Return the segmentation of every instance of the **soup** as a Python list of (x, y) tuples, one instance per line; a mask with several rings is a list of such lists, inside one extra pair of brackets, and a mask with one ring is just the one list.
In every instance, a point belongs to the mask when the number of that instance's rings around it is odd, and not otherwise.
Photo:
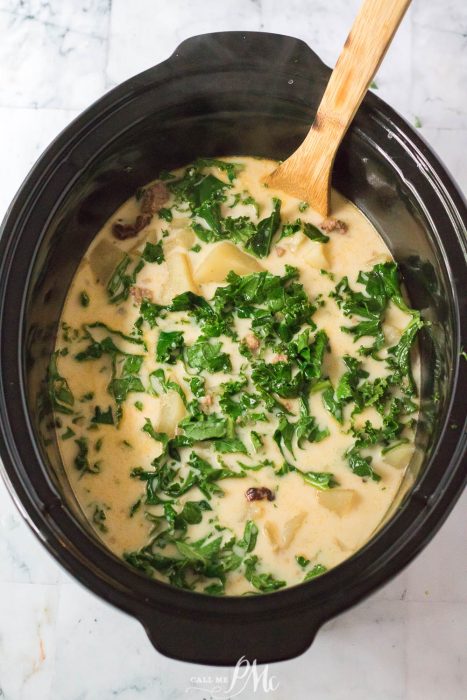
[(55, 352), (50, 365), (49, 384), (56, 415), (57, 437), (67, 474), (83, 512), (106, 546), (130, 565), (164, 582), (215, 596), (271, 592), (321, 575), (353, 554), (374, 534), (392, 504), (414, 449), (414, 434), (418, 409), (413, 345), (422, 323), (418, 312), (410, 308), (401, 290), (397, 267), (382, 239), (361, 212), (336, 192), (332, 192), (332, 218), (324, 220), (305, 203), (264, 186), (263, 179), (277, 164), (264, 158), (200, 159), (186, 168), (163, 174), (124, 203), (96, 235), (73, 280), (63, 310)]

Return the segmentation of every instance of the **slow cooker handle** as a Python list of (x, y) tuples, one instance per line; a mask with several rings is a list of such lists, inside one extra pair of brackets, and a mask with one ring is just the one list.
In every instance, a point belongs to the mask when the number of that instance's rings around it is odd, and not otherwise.
[(268, 663), (292, 658), (306, 651), (313, 641), (319, 629), (325, 620), (321, 618), (317, 620), (315, 611), (301, 611), (291, 615), (286, 609), (278, 615), (259, 617), (256, 613), (252, 620), (247, 614), (242, 618), (225, 615), (220, 611), (216, 616), (188, 618), (184, 614), (179, 616), (175, 613), (154, 613), (148, 618), (140, 619), (153, 646), (164, 655), (178, 660), (204, 664), (234, 666), (243, 657), (252, 663)]
[(309, 79), (312, 73), (315, 80), (323, 81), (323, 90), (331, 73), (331, 69), (324, 64), (316, 53), (302, 40), (284, 35), (262, 32), (228, 31), (202, 34), (188, 38), (180, 44), (166, 63), (181, 70), (188, 71), (199, 70), (222, 71), (224, 67), (229, 71), (251, 65), (259, 72), (263, 66), (270, 75), (282, 75), (289, 72), (289, 83), (293, 91), (293, 77), (300, 74)]

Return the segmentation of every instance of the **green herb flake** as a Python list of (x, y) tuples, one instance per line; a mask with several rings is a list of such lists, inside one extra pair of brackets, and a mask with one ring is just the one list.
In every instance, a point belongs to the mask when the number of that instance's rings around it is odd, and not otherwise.
[(158, 339), (156, 351), (156, 359), (160, 362), (164, 362), (170, 364), (175, 364), (182, 355), (184, 347), (184, 337), (182, 331), (161, 331)]
[(307, 572), (303, 580), (308, 581), (322, 575), (323, 574), (327, 572), (327, 568), (323, 565), (319, 564), (316, 564), (311, 570)]
[(163, 248), (162, 241), (160, 241), (154, 244), (150, 242), (147, 242), (143, 251), (142, 256), (143, 260), (149, 263), (154, 263), (161, 264), (165, 260)]
[(60, 436), (63, 441), (67, 440), (74, 436), (75, 436), (75, 432), (70, 428), (72, 427), (68, 427), (66, 431)]
[(79, 297), (81, 306), (85, 308), (89, 306), (90, 302), (90, 298), (87, 292), (85, 291), (81, 291)]

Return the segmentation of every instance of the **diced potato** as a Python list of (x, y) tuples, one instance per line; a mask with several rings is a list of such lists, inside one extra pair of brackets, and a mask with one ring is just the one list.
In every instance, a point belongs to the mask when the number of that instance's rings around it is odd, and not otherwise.
[(181, 228), (177, 229), (173, 229), (169, 238), (164, 243), (165, 252), (168, 253), (178, 247), (188, 250), (194, 245), (196, 238), (195, 234), (191, 228)]
[(318, 269), (326, 269), (328, 266), (328, 262), (325, 244), (310, 240), (306, 238), (306, 239), (298, 249), (297, 254), (301, 260), (311, 267)]
[(285, 549), (289, 547), (303, 523), (306, 517), (306, 511), (301, 511), (294, 516), (285, 523), (282, 535), (282, 543), (281, 548)]
[(410, 321), (410, 315), (406, 313), (399, 308), (391, 301), (386, 309), (383, 329), (386, 340), (390, 346), (397, 344), (404, 330)]
[[(131, 399), (124, 404), (122, 416), (119, 424), (118, 431), (120, 440), (128, 440), (132, 445), (136, 436), (142, 436), (141, 428), (144, 421), (144, 416), (158, 415), (160, 399), (146, 394), (139, 394), (131, 393)], [(144, 405), (144, 413), (142, 413), (133, 405), (136, 400), (141, 401)], [(101, 381), (99, 377), (99, 382), (96, 386), (96, 397), (99, 391), (105, 391), (105, 386), (106, 382), (102, 381), (102, 387), (99, 385)], [(105, 377), (102, 373), (101, 377), (104, 381)]]
[(263, 269), (256, 259), (240, 250), (234, 245), (228, 242), (221, 242), (214, 247), (206, 256), (194, 273), (195, 280), (200, 284), (215, 282), (222, 282), (226, 279), (228, 272), (233, 271), (239, 275), (245, 275), (263, 270)]
[(164, 291), (169, 301), (177, 295), (186, 291), (190, 291), (199, 295), (199, 289), (193, 278), (190, 262), (186, 253), (179, 250), (175, 250), (170, 252), (166, 257), (169, 274), (168, 283)]
[(187, 229), (191, 230), (191, 219), (187, 217), (181, 216), (178, 217), (174, 215), (174, 216), (171, 223), (172, 230), (177, 229)]
[(117, 266), (123, 258), (124, 254), (121, 249), (106, 239), (101, 239), (93, 248), (89, 254), (88, 258), (90, 267), (98, 282), (104, 285), (106, 284)]
[(274, 551), (286, 549), (289, 547), (303, 523), (306, 517), (306, 511), (301, 511), (285, 522), (285, 524), (280, 532), (277, 524), (271, 521), (266, 521), (264, 528), (265, 533), (269, 540)]
[(264, 530), (267, 537), (274, 551), (277, 551), (280, 547), (280, 537), (277, 525), (271, 521), (266, 521), (264, 526)]
[(362, 261), (362, 264), (365, 264), (371, 267), (373, 267), (378, 264), (383, 264), (387, 262), (391, 262), (392, 259), (389, 253), (385, 253), (372, 251), (371, 255), (366, 261)]
[(280, 240), (278, 244), (281, 248), (288, 250), (291, 254), (295, 253), (300, 246), (305, 243), (308, 239), (303, 233), (299, 231), (299, 232)]
[(349, 512), (355, 505), (357, 498), (355, 491), (348, 489), (334, 489), (327, 491), (322, 491), (318, 493), (318, 502), (324, 507), (340, 516), (344, 515)]
[(395, 468), (400, 469), (405, 468), (408, 464), (412, 455), (413, 447), (409, 444), (403, 444), (397, 447), (396, 447), (388, 452), (384, 455), (384, 462), (389, 465)]
[(159, 418), (157, 422), (157, 431), (165, 433), (170, 437), (174, 436), (179, 422), (186, 416), (186, 408), (179, 394), (174, 391), (168, 391), (166, 394), (162, 395), (160, 402), (160, 407)]
[(402, 332), (400, 329), (392, 325), (385, 323), (383, 329), (386, 342), (389, 346), (393, 346), (397, 344), (401, 338)]

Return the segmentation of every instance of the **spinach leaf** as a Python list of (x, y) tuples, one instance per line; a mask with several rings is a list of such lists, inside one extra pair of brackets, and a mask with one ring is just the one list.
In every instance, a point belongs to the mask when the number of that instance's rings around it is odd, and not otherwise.
[(273, 438), (286, 460), (287, 456), (284, 451), (284, 447), (294, 456), (292, 440), (295, 434), (295, 426), (293, 423), (289, 423), (286, 417), (281, 417), (278, 426), (273, 434)]
[(170, 223), (173, 219), (172, 209), (164, 207), (158, 210), (158, 217)]
[[(225, 414), (234, 420), (243, 417), (248, 420), (249, 414), (249, 410), (258, 406), (261, 401), (260, 397), (256, 394), (254, 394), (243, 391), (248, 383), (247, 377), (241, 377), (239, 380), (226, 382), (221, 385), (222, 391), (219, 400), (220, 405)], [(235, 396), (239, 396), (238, 400), (234, 399)]]
[(182, 331), (160, 331), (156, 349), (156, 359), (160, 362), (171, 364), (175, 364), (182, 355), (184, 347), (184, 337)]
[(300, 231), (302, 231), (309, 239), (313, 241), (325, 243), (329, 241), (329, 237), (326, 235), (318, 228), (312, 224), (307, 222), (303, 222), (298, 218), (295, 222), (286, 224), (283, 227), (280, 238), (281, 239), (291, 236)]
[(205, 370), (210, 373), (219, 372), (228, 372), (232, 369), (230, 359), (228, 354), (221, 351), (222, 346), (222, 342), (210, 343), (209, 341), (197, 340), (193, 346), (186, 348), (186, 359), (189, 366), (200, 371)]
[(312, 569), (307, 572), (303, 580), (307, 581), (322, 575), (323, 574), (327, 572), (327, 568), (324, 565), (320, 564), (316, 564)]
[(104, 508), (100, 507), (101, 506), (96, 505), (92, 517), (92, 521), (98, 530), (103, 533), (107, 533), (108, 529), (105, 523), (106, 519), (106, 514)]
[(296, 558), (295, 559), (301, 568), (306, 568), (310, 562), (310, 560), (303, 556), (299, 555), (298, 555), (294, 557)]
[(205, 414), (201, 411), (184, 418), (179, 424), (179, 426), (190, 440), (199, 441), (210, 440), (216, 438), (224, 438), (227, 433), (227, 420), (215, 414)]
[(254, 366), (252, 372), (252, 380), (256, 387), (264, 391), (272, 394), (276, 394), (282, 398), (295, 398), (302, 394), (304, 387), (304, 378), (301, 372), (293, 373), (293, 363), (282, 361), (273, 364), (260, 360)]
[(343, 410), (345, 405), (351, 401), (360, 402), (359, 395), (359, 384), (362, 379), (368, 378), (369, 374), (365, 370), (361, 369), (361, 364), (356, 358), (346, 355), (342, 358), (348, 370), (341, 375), (335, 390), (329, 387), (324, 390), (322, 396), (323, 403), (325, 407), (339, 423), (343, 424)]
[(261, 435), (255, 431), (251, 431), (250, 434), (250, 438), (255, 452), (259, 451), (263, 445), (263, 441)]
[(271, 574), (263, 573), (257, 574), (256, 568), (259, 561), (258, 556), (254, 555), (245, 560), (245, 577), (255, 588), (262, 592), (273, 592), (287, 585), (284, 580), (279, 580), (273, 577)]
[(129, 295), (131, 287), (135, 284), (137, 276), (145, 264), (144, 259), (140, 259), (136, 264), (129, 255), (125, 255), (112, 274), (107, 284), (106, 289), (110, 304), (116, 304), (127, 299)]
[(335, 419), (341, 424), (343, 423), (343, 406), (341, 402), (336, 398), (334, 390), (332, 387), (327, 387), (322, 394), (322, 399), (324, 407), (328, 410)]
[(317, 308), (310, 302), (302, 285), (296, 282), (298, 271), (291, 266), (287, 266), (284, 276), (277, 276), (266, 272), (254, 273), (250, 275), (240, 276), (233, 272), (228, 273), (226, 286), (218, 287), (211, 303), (217, 313), (222, 314), (235, 312), (241, 318), (253, 317), (252, 330), (257, 336), (270, 343), (279, 340), (288, 343), (304, 323), (312, 324), (311, 317)]
[(165, 393), (171, 390), (177, 392), (185, 405), (187, 407), (187, 398), (181, 386), (176, 382), (172, 380), (167, 380), (163, 368), (156, 369), (149, 376), (150, 385), (155, 394), (158, 395), (162, 392)]
[(158, 304), (153, 303), (146, 299), (143, 299), (140, 306), (140, 310), (141, 318), (148, 323), (149, 326), (152, 330), (157, 324), (157, 319), (162, 316), (162, 318), (165, 314), (166, 307)]
[(214, 445), (216, 451), (222, 454), (233, 453), (239, 453), (248, 454), (247, 448), (244, 444), (239, 438), (234, 437), (232, 438), (226, 437), (215, 440)]
[(346, 332), (353, 334), (355, 341), (366, 336), (372, 336), (376, 339), (370, 347), (363, 347), (359, 349), (360, 354), (374, 354), (383, 347), (385, 340), (382, 325), (385, 311), (390, 301), (394, 303), (404, 311), (412, 313), (403, 300), (398, 277), (397, 265), (393, 262), (376, 264), (370, 272), (360, 272), (356, 282), (364, 286), (364, 292), (357, 292), (351, 289), (346, 276), (340, 281), (331, 295), (347, 317), (357, 316), (364, 319), (353, 326), (341, 328)]
[(55, 412), (69, 415), (73, 414), (74, 397), (71, 391), (67, 381), (64, 377), (60, 375), (57, 364), (57, 359), (61, 352), (57, 350), (51, 356), (48, 368), (47, 381), (48, 394), (52, 408)]
[(239, 163), (235, 163), (223, 161), (218, 159), (210, 158), (198, 158), (195, 162), (195, 166), (198, 168), (212, 167), (216, 167), (227, 174), (229, 182), (233, 182), (236, 178), (238, 172), (243, 169), (243, 165)]
[[(118, 330), (112, 328), (106, 324), (101, 322), (95, 322), (84, 326), (85, 332), (90, 341), (88, 347), (75, 355), (75, 359), (79, 362), (101, 358), (103, 354), (108, 354), (114, 358), (118, 355), (127, 356), (132, 356), (132, 354), (123, 349), (125, 343), (136, 345), (140, 346), (141, 351), (147, 350), (143, 339), (125, 334)], [(93, 332), (95, 329), (108, 333), (100, 340), (94, 339)]]
[(280, 225), (280, 215), (281, 201), (275, 197), (273, 200), (273, 210), (270, 216), (260, 221), (257, 226), (255, 233), (249, 238), (244, 247), (257, 257), (265, 257), (269, 255), (273, 237)]
[(294, 425), (297, 442), (298, 447), (302, 449), (303, 440), (310, 442), (320, 442), (324, 439), (329, 436), (330, 432), (327, 428), (322, 429), (321, 430), (314, 416), (302, 414), (298, 421)]
[(306, 329), (287, 347), (287, 353), (290, 358), (295, 360), (299, 367), (305, 379), (309, 382), (313, 383), (318, 381), (322, 375), (322, 365), (329, 342), (328, 336), (324, 330), (318, 331), (312, 340), (311, 345), (309, 341), (310, 329)]
[(285, 461), (281, 468), (275, 472), (277, 476), (283, 476), (294, 471), (303, 479), (304, 483), (320, 490), (327, 490), (335, 487), (339, 485), (332, 473), (328, 472), (317, 472), (311, 471), (305, 472)]
[(91, 418), (91, 423), (96, 424), (102, 424), (113, 425), (114, 421), (111, 406), (108, 407), (107, 411), (102, 410), (99, 406), (95, 406), (94, 415), (92, 419)]
[(120, 417), (120, 404), (125, 401), (129, 393), (138, 392), (144, 392), (145, 390), (141, 380), (137, 374), (140, 370), (143, 362), (143, 356), (127, 356), (120, 368), (120, 376), (117, 376), (117, 366), (115, 360), (113, 362), (113, 376), (108, 386), (109, 391), (114, 398), (117, 404), (117, 423)]
[(327, 243), (330, 240), (328, 236), (323, 233), (319, 228), (310, 223), (303, 223), (303, 232), (310, 240), (323, 243)]
[(368, 477), (377, 482), (382, 478), (371, 467), (372, 457), (365, 457), (354, 447), (346, 452), (346, 456), (350, 468), (354, 474), (363, 478), (367, 478)]
[(94, 474), (99, 472), (100, 468), (98, 462), (91, 466), (89, 459), (89, 451), (88, 440), (85, 436), (80, 438), (74, 440), (74, 441), (78, 448), (78, 452), (74, 460), (74, 465), (76, 469), (80, 471), (82, 476), (86, 473), (90, 473)]
[(284, 238), (289, 237), (300, 231), (302, 226), (300, 218), (294, 222), (290, 222), (283, 225), (281, 233), (279, 240), (281, 240)]
[(192, 393), (195, 398), (200, 398), (206, 395), (205, 381), (204, 377), (198, 376), (194, 376), (189, 379), (190, 388)]
[(255, 548), (259, 531), (257, 526), (253, 521), (249, 520), (245, 525), (244, 532), (242, 539), (238, 540), (237, 545), (243, 549), (245, 549), (245, 553), (250, 553)]
[[(188, 589), (192, 589), (194, 585), (189, 583), (189, 579), (203, 577), (217, 579), (219, 583), (214, 583), (205, 588), (205, 592), (215, 595), (223, 595), (226, 574), (240, 566), (242, 559), (232, 551), (232, 542), (222, 543), (222, 537), (214, 537), (210, 535), (197, 541), (191, 542), (185, 539), (176, 539), (169, 533), (160, 534), (147, 546), (135, 552), (126, 553), (124, 557), (129, 564), (151, 576), (156, 571), (163, 573), (167, 576), (172, 585)], [(178, 556), (164, 556), (157, 550), (158, 546), (164, 546), (169, 542), (174, 544)]]
[(147, 262), (161, 264), (165, 260), (164, 253), (161, 240), (155, 244), (148, 242), (146, 244), (142, 254), (142, 258)]
[(201, 328), (205, 337), (217, 337), (222, 334), (229, 335), (233, 335), (231, 324), (232, 319), (225, 315), (223, 316), (215, 312), (209, 303), (204, 297), (197, 295), (190, 291), (187, 291), (175, 297), (168, 308), (172, 311), (188, 311), (190, 316), (194, 317)]
[(396, 346), (389, 348), (388, 352), (387, 365), (394, 373), (395, 377), (395, 381), (405, 384), (410, 394), (416, 394), (416, 389), (411, 368), (410, 352), (418, 332), (424, 325), (419, 313), (414, 311), (412, 319), (404, 331), (399, 341)]

